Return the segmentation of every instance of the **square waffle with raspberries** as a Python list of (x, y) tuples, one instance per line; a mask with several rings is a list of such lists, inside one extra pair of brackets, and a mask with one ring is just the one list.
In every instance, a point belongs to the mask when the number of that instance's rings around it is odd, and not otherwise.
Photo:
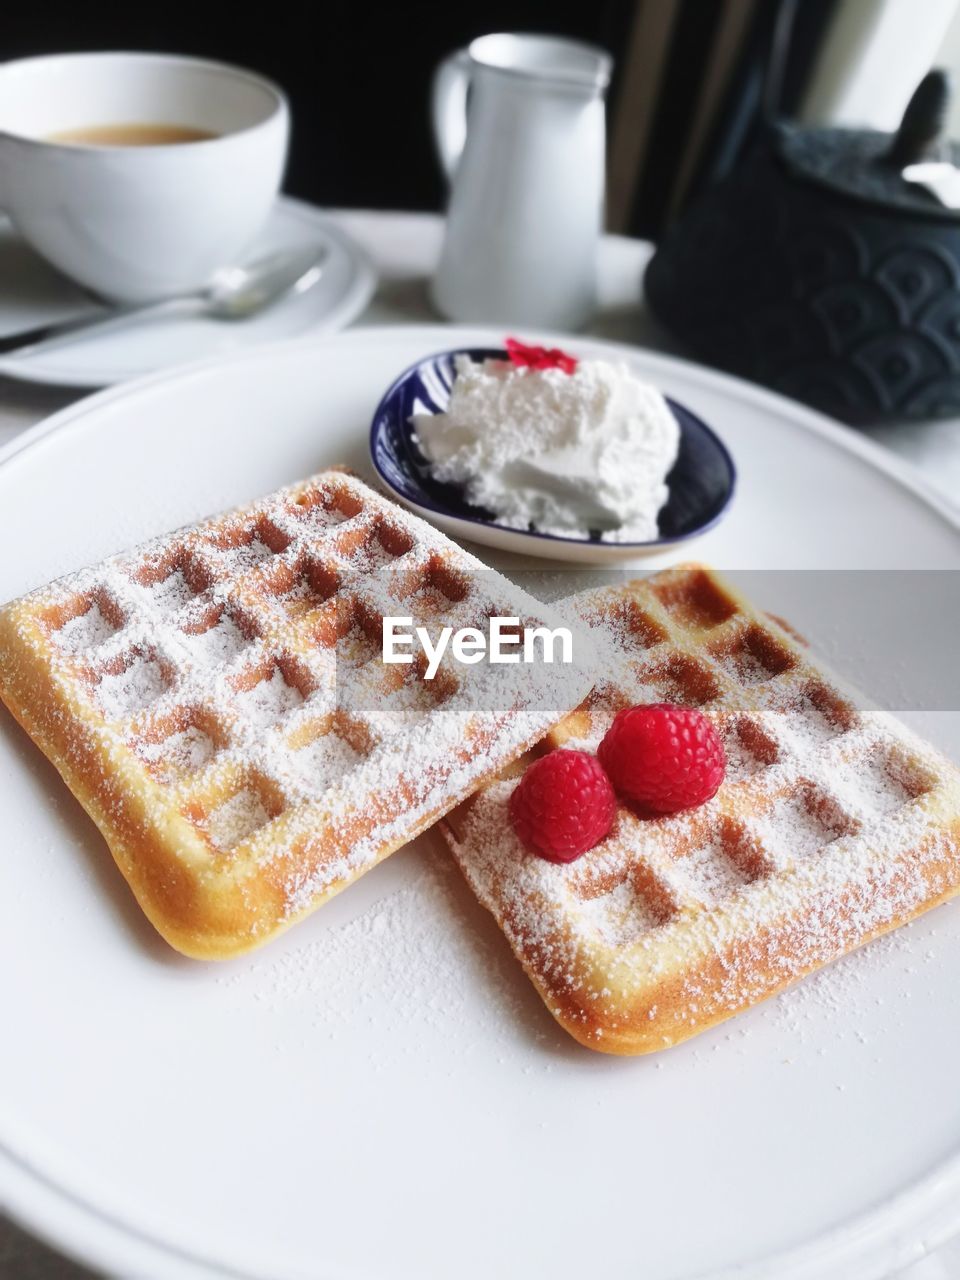
[[(470, 885), (504, 930), (515, 953), (556, 1019), (582, 1044), (611, 1053), (640, 1054), (674, 1045), (764, 999), (811, 971), (951, 897), (960, 887), (960, 772), (888, 714), (862, 707), (781, 624), (760, 612), (718, 575), (701, 567), (683, 567), (623, 586), (587, 591), (560, 604), (588, 625), (605, 656), (605, 678), (528, 755), (450, 814), (440, 826)], [(511, 824), (510, 800), (528, 766), (557, 747), (595, 753), (619, 710), (660, 701), (699, 708), (717, 730), (726, 748), (726, 777), (709, 802), (668, 816), (648, 817), (618, 799), (610, 833), (576, 861), (556, 865), (524, 847)]]
[(384, 665), (380, 643), (384, 615), (410, 616), (415, 624), (480, 626), (494, 614), (540, 626), (550, 612), (434, 530), (344, 472), (332, 471), (63, 578), (0, 609), (0, 695), (99, 827), (145, 913), (170, 944), (190, 956), (223, 957), (250, 949), (311, 910), (426, 828), (527, 747), (583, 697), (591, 682), (572, 668), (445, 664), (428, 680), (423, 664)]

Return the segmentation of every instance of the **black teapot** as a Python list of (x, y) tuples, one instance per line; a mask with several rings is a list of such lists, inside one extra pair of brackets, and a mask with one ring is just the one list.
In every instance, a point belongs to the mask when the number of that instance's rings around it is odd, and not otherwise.
[(942, 138), (951, 93), (948, 74), (933, 70), (916, 90), (897, 133), (800, 127), (780, 121), (767, 126), (764, 142), (733, 174), (709, 190), (666, 235), (648, 267), (644, 290), (653, 313), (703, 360), (808, 403), (842, 420), (861, 424), (960, 415), (960, 213), (902, 175), (905, 166), (930, 157), (960, 165), (960, 148)]

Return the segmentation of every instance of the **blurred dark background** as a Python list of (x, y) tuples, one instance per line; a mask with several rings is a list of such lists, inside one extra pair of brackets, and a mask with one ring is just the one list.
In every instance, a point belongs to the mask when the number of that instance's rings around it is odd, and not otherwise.
[[(134, 49), (189, 53), (248, 65), (281, 83), (291, 98), (294, 126), (287, 190), (320, 205), (434, 210), (442, 208), (446, 194), (429, 135), (430, 73), (443, 56), (479, 35), (499, 30), (559, 33), (600, 44), (615, 56), (616, 70), (610, 94), (611, 221), (616, 230), (654, 237), (699, 187), (734, 164), (757, 127), (777, 29), (791, 28), (788, 57), (777, 75), (776, 98), (789, 111), (802, 89), (836, 0), (556, 0), (552, 4), (490, 0), (482, 8), (452, 3), (358, 3), (354, 0), (229, 7), (173, 0), (157, 5), (98, 3), (90, 6), (47, 0), (41, 4), (6, 5), (0, 25), (0, 56), (7, 59), (63, 50)], [(718, 78), (715, 64), (723, 53), (724, 74)], [(715, 80), (707, 102), (701, 90)]]

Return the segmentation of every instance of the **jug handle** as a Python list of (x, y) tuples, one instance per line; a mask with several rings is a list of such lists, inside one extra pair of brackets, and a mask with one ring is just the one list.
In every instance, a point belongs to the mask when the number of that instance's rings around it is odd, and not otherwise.
[(443, 60), (435, 70), (432, 85), (431, 108), (435, 143), (439, 159), (448, 179), (453, 178), (466, 142), (467, 130), (467, 99), (470, 75), (470, 57), (467, 49), (461, 49)]

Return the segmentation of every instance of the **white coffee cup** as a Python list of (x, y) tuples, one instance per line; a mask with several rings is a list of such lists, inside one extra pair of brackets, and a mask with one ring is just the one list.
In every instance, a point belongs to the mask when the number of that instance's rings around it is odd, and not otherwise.
[[(0, 64), (0, 205), (26, 240), (64, 274), (106, 298), (134, 303), (200, 288), (216, 268), (236, 262), (267, 219), (282, 180), (289, 132), (289, 110), (283, 93), (269, 81), (234, 67), (185, 57), (132, 53), (96, 53), (39, 57)], [(50, 141), (51, 135), (79, 129), (133, 124), (178, 126), (211, 132), (212, 139), (150, 146), (91, 145)]]

